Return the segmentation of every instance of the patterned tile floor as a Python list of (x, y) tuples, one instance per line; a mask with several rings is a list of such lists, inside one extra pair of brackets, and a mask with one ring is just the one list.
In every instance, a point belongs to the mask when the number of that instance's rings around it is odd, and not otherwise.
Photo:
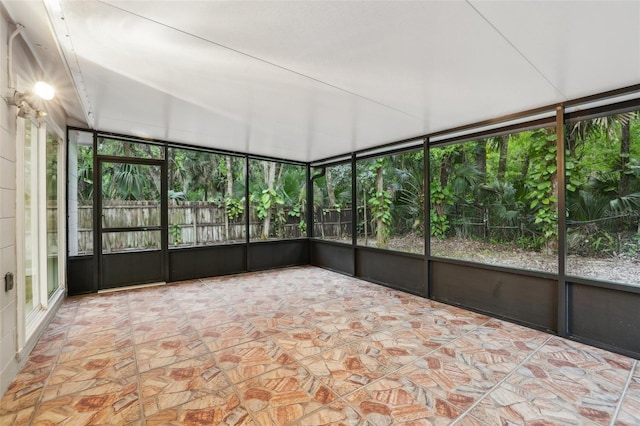
[(67, 299), (45, 332), (28, 361), (0, 402), (0, 425), (40, 424), (195, 425), (519, 425), (640, 425), (640, 366), (636, 360), (317, 268), (303, 267), (194, 281), (164, 286)]

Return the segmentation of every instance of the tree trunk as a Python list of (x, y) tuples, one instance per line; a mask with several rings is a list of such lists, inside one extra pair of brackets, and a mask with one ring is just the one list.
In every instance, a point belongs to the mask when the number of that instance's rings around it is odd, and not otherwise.
[(508, 151), (509, 135), (505, 135), (501, 137), (500, 150), (499, 162), (498, 169), (498, 180), (503, 182), (506, 171)]
[[(558, 195), (558, 176), (557, 170), (550, 176), (551, 182), (551, 194), (557, 201)], [(546, 245), (546, 252), (549, 254), (553, 254), (557, 253), (558, 247), (558, 241), (557, 237), (547, 240)], [(557, 202), (551, 204), (557, 212), (558, 207)], [(548, 144), (551, 145), (555, 145), (557, 141), (549, 141)], [(550, 161), (555, 163), (556, 158)], [(557, 222), (556, 225), (557, 228)]]
[[(384, 248), (386, 245), (386, 226), (383, 221), (382, 217), (379, 214), (376, 220), (376, 244), (378, 248)], [(376, 196), (384, 191), (383, 167), (379, 166), (376, 171), (376, 181), (375, 179)], [(384, 206), (382, 205), (378, 207), (383, 210)], [(384, 199), (383, 197), (380, 201), (383, 203)]]
[[(274, 162), (264, 162), (268, 164), (265, 167), (265, 180), (269, 191), (274, 188), (276, 173), (276, 168), (277, 164)], [(271, 218), (271, 211), (273, 207), (272, 205), (268, 210), (264, 219), (262, 232), (261, 239), (266, 240), (269, 236), (270, 232)]]
[(620, 157), (620, 164), (621, 172), (618, 187), (618, 195), (623, 196), (627, 195), (629, 191), (629, 176), (625, 173), (626, 171), (630, 156), (630, 121), (622, 122), (621, 134)]
[(486, 163), (487, 155), (486, 144), (486, 140), (478, 141), (474, 150), (475, 163), (477, 168), (480, 173), (482, 173), (483, 177), (486, 175)]
[(445, 188), (448, 182), (449, 177), (450, 173), (450, 158), (451, 154), (449, 154), (444, 157), (443, 158), (440, 165), (439, 173), (439, 177), (440, 183), (442, 188)]
[[(228, 156), (225, 158), (226, 162), (226, 177), (227, 181), (226, 196), (227, 199), (233, 199), (233, 178), (231, 157)], [(225, 241), (229, 241), (230, 237), (229, 232), (229, 216), (228, 212), (226, 208), (226, 202), (225, 204), (225, 212), (224, 216), (225, 226)]]
[(528, 174), (528, 170), (530, 165), (530, 159), (529, 154), (530, 153), (526, 152), (524, 158), (521, 174), (521, 175), (523, 178)]
[(227, 182), (226, 197), (229, 198), (233, 198), (233, 185), (234, 183), (233, 178), (233, 174), (231, 157), (227, 155), (226, 160), (226, 174)]
[(325, 175), (325, 179), (326, 183), (328, 197), (329, 199), (329, 205), (332, 209), (333, 208), (337, 205), (336, 197), (335, 196), (335, 192), (331, 176), (331, 174), (328, 170)]
[[(280, 205), (276, 204), (275, 206), (271, 205), (275, 208), (276, 214), (276, 218), (278, 221), (278, 238), (284, 238), (284, 224), (283, 219), (284, 215), (279, 214), (284, 207)], [(280, 164), (279, 169), (277, 174), (277, 178), (274, 187), (279, 188), (281, 184), (281, 180), (284, 168), (284, 164)]]
[(363, 198), (364, 202), (363, 209), (363, 226), (365, 246), (368, 246), (368, 238), (367, 225), (368, 221), (367, 214), (367, 201), (366, 192), (363, 188)]
[[(440, 184), (442, 189), (445, 189), (448, 183), (449, 178), (451, 171), (451, 156), (454, 155), (450, 153), (443, 157), (440, 164), (439, 173), (439, 178)], [(444, 214), (444, 203), (432, 205), (432, 207), (440, 217)]]

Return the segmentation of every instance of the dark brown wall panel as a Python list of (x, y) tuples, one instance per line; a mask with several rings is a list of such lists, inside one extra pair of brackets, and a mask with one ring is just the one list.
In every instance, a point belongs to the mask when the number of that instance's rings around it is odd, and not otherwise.
[(169, 250), (169, 261), (170, 281), (177, 281), (240, 273), (245, 271), (245, 265), (246, 245), (225, 245), (173, 250)]
[(97, 285), (94, 281), (93, 271), (94, 265), (93, 256), (86, 256), (82, 257), (67, 258), (67, 287), (69, 296), (82, 294), (94, 293), (98, 290)]
[(249, 271), (253, 271), (292, 266), (306, 265), (309, 264), (309, 242), (305, 239), (295, 240), (272, 241), (249, 244), (247, 261)]
[(161, 282), (165, 280), (163, 269), (163, 255), (162, 251), (150, 251), (144, 252), (125, 253), (102, 255), (102, 278), (101, 289), (105, 289), (146, 283)]
[(311, 241), (311, 264), (317, 266), (340, 272), (351, 275), (354, 275), (354, 268), (353, 249), (351, 245), (327, 242), (313, 240), (315, 241)]
[(399, 252), (385, 251), (356, 247), (356, 276), (415, 294), (426, 295), (427, 288), (424, 258), (417, 256)]
[(583, 340), (605, 346), (636, 357), (640, 357), (640, 294), (607, 288), (569, 283), (570, 327), (569, 331), (571, 335)]
[(434, 299), (458, 305), (540, 328), (552, 331), (557, 331), (557, 281), (549, 279), (518, 274), (505, 271), (486, 269), (479, 267), (432, 261), (432, 292)]

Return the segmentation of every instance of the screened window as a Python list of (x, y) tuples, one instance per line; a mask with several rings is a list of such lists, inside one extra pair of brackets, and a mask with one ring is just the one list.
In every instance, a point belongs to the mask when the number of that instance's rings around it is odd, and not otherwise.
[(357, 228), (357, 245), (367, 246), (413, 253), (424, 254), (425, 217), (424, 212), (424, 154), (423, 150), (409, 152), (356, 161), (357, 180), (356, 191), (358, 221)]
[(306, 200), (306, 168), (302, 166), (279, 162), (251, 159), (249, 163), (250, 223), (250, 241), (257, 241), (275, 239), (287, 239), (305, 237), (307, 224), (305, 220)]
[(534, 130), (508, 134), (491, 138), (430, 148), (430, 183), (431, 255), (495, 265), (557, 273), (557, 164), (555, 127)]
[(176, 148), (170, 148), (168, 152), (168, 188), (169, 248), (175, 248), (241, 242), (245, 242), (245, 196), (244, 159), (226, 155)]
[[(351, 162), (337, 165), (324, 167), (324, 175), (315, 179), (313, 187), (314, 193), (314, 236), (318, 238), (351, 244), (353, 231), (352, 216), (352, 183)], [(319, 173), (323, 169), (315, 169), (314, 174)]]
[(68, 185), (67, 189), (68, 205), (68, 250), (69, 256), (93, 255), (93, 193), (94, 189), (93, 168), (94, 157), (93, 146), (93, 133), (75, 130), (69, 130), (68, 145)]
[(637, 264), (640, 259), (640, 119), (638, 110), (626, 113), (601, 117), (569, 123), (566, 127), (565, 139), (567, 151), (566, 159), (567, 239), (567, 274), (575, 276), (636, 285), (640, 285), (640, 269)]

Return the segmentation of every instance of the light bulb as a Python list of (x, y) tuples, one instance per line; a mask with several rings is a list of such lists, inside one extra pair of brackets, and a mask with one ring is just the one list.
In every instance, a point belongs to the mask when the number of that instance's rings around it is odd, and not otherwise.
[(34, 86), (34, 93), (44, 100), (51, 100), (54, 96), (55, 92), (54, 88), (50, 85), (42, 81), (37, 81)]

